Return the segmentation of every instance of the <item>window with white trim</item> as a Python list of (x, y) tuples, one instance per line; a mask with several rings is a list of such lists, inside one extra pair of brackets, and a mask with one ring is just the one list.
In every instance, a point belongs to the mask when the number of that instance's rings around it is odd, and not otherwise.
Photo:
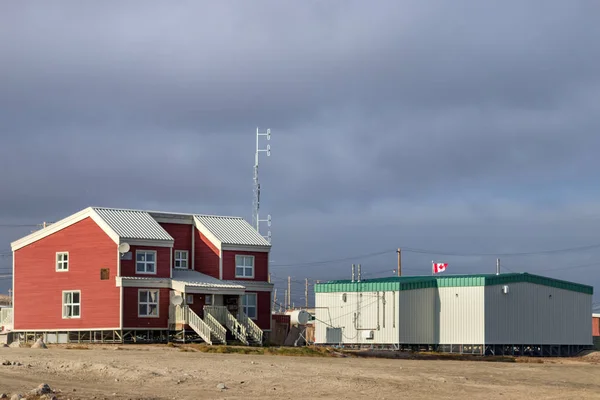
[(138, 317), (159, 317), (159, 290), (138, 290)]
[(176, 250), (175, 253), (175, 258), (174, 267), (178, 269), (188, 269), (188, 251)]
[(156, 274), (156, 251), (138, 250), (136, 253), (136, 272), (140, 274)]
[(69, 257), (68, 252), (57, 252), (56, 255), (56, 271), (68, 271), (68, 259)]
[(236, 275), (235, 273), (236, 278), (254, 278), (254, 256), (242, 255), (236, 255)]
[(193, 304), (194, 300), (193, 294), (187, 294), (186, 297), (186, 304)]
[(212, 305), (213, 303), (213, 295), (209, 294), (208, 293), (205, 297), (205, 305)]
[(243, 295), (242, 296), (242, 307), (243, 311), (249, 318), (253, 319), (257, 319), (257, 293), (248, 293)]
[(63, 291), (62, 299), (63, 311), (62, 311), (64, 319), (69, 318), (80, 318), (81, 314), (81, 291)]

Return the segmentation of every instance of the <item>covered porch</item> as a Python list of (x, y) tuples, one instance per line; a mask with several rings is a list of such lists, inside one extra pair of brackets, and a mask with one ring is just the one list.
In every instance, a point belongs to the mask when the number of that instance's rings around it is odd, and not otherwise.
[[(263, 330), (255, 323), (251, 317), (256, 318), (256, 303), (249, 304), (256, 301), (256, 297), (245, 296), (246, 287), (236, 282), (222, 281), (204, 274), (190, 270), (173, 271), (171, 287), (169, 317), (170, 330), (179, 331), (184, 338), (186, 329), (191, 329), (205, 342), (209, 344), (225, 344), (231, 340), (237, 341), (245, 345), (263, 345)], [(249, 317), (244, 310), (251, 314)]]

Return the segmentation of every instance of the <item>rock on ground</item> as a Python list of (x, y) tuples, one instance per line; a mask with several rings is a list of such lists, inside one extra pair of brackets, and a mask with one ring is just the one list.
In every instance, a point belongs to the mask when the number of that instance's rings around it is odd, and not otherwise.
[(38, 348), (47, 349), (47, 347), (42, 338), (40, 338), (30, 347), (33, 348)]
[(44, 383), (41, 383), (37, 388), (32, 390), (31, 393), (33, 395), (41, 396), (42, 395), (50, 394), (53, 392), (49, 385)]
[(23, 397), (19, 394), (13, 394), (11, 398), (11, 400), (21, 400)]

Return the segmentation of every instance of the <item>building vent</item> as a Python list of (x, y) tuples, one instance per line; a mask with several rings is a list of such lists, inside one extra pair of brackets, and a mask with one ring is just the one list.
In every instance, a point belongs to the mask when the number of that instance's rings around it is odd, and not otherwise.
[(369, 340), (373, 340), (374, 338), (374, 331), (372, 330), (368, 330), (370, 331), (363, 331), (363, 338)]
[(502, 288), (502, 293), (504, 294), (508, 294), (509, 292), (509, 287), (508, 285), (504, 285)]

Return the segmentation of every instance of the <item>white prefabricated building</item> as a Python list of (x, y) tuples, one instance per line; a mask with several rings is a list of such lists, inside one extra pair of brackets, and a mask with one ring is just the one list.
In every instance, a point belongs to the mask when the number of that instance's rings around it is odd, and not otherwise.
[(550, 355), (571, 355), (592, 346), (592, 333), (591, 320), (593, 287), (526, 273), (497, 274), (393, 277), (358, 281), (347, 280), (326, 282), (315, 285), (315, 343), (319, 345), (403, 348), (426, 348), (440, 351), (481, 354)]

